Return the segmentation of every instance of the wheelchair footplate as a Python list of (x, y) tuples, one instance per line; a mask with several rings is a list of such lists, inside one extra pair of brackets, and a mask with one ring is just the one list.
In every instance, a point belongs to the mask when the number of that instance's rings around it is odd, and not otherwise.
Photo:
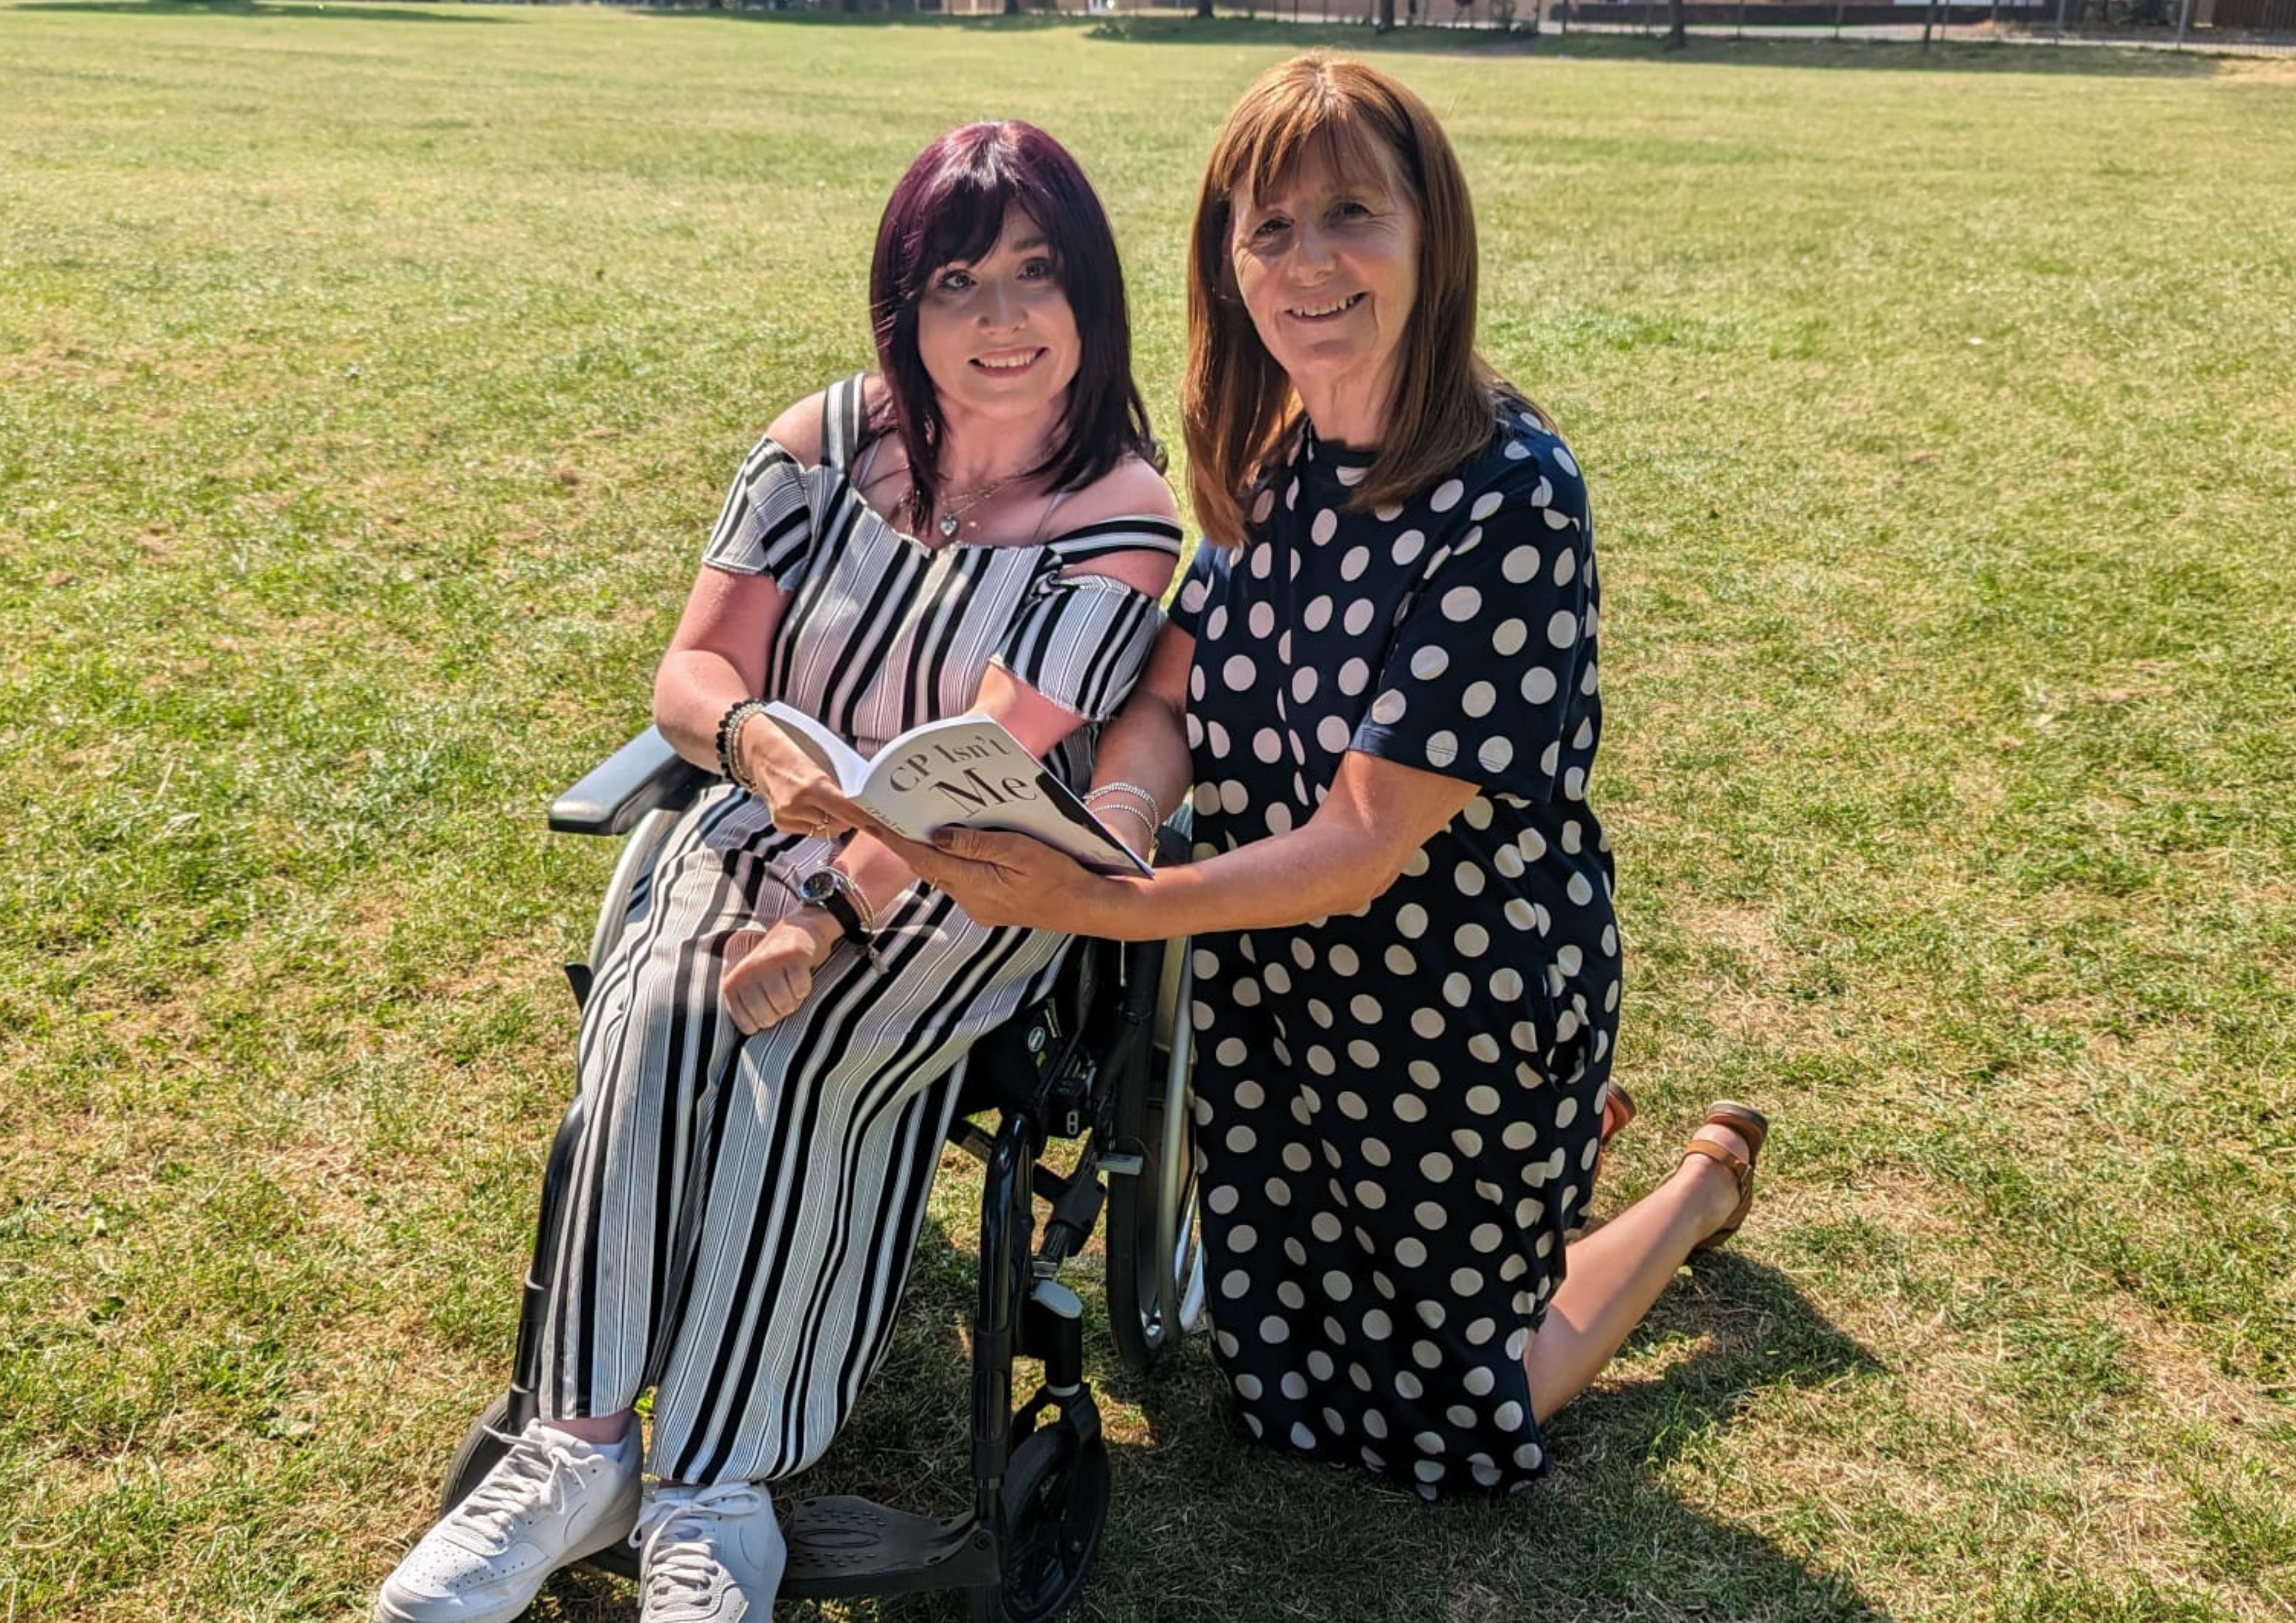
[(983, 1588), (998, 1583), (1001, 1565), (992, 1530), (972, 1516), (937, 1518), (901, 1512), (855, 1496), (827, 1496), (792, 1504), (783, 1523), (789, 1557), (781, 1593), (791, 1598), (833, 1598), (945, 1587)]

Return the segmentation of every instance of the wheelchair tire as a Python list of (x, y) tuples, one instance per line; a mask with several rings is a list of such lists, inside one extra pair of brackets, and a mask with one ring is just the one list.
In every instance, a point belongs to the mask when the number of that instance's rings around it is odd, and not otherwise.
[(1086, 1442), (1072, 1425), (1057, 1421), (1029, 1434), (1013, 1453), (1000, 1495), (1005, 1526), (1002, 1579), (996, 1588), (972, 1592), (975, 1623), (1046, 1623), (1074, 1603), (1087, 1580), (1100, 1545), (1110, 1502), (1111, 1466), (1104, 1443), (1096, 1436)]
[(632, 898), (642, 885), (649, 885), (660, 847), (683, 812), (664, 808), (649, 812), (626, 836), (595, 919), (588, 963), (593, 971), (600, 970), (627, 928)]
[(509, 1400), (505, 1395), (497, 1397), (471, 1422), (450, 1460), (442, 1486), (439, 1509), (441, 1518), (457, 1507), (507, 1450), (498, 1435), (507, 1424)]
[(1140, 1147), (1144, 1164), (1137, 1176), (1111, 1179), (1106, 1270), (1111, 1338), (1126, 1366), (1144, 1373), (1178, 1335), (1194, 1328), (1203, 1314), (1202, 1263), (1195, 1220), (1195, 1172), (1191, 1142), (1193, 1031), (1186, 1014), (1191, 974), (1186, 941), (1167, 945), (1178, 962), (1169, 1009), (1159, 1016), (1163, 1030), (1144, 1062), (1148, 1074), (1119, 1096), (1118, 1141)]

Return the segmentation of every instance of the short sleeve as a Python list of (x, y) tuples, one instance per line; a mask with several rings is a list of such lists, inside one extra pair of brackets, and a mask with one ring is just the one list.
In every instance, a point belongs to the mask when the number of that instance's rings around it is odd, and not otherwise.
[(1168, 611), (1170, 623), (1193, 639), (1200, 637), (1201, 623), (1208, 606), (1224, 588), (1231, 555), (1226, 550), (1201, 539)]
[(742, 575), (767, 575), (783, 581), (807, 555), (814, 529), (807, 484), (800, 464), (769, 436), (759, 440), (734, 480), (703, 553), (703, 564)]
[(1164, 618), (1154, 599), (1112, 578), (1098, 575), (1046, 576), (1021, 611), (995, 661), (1052, 701), (1094, 722), (1104, 721), (1122, 704), (1139, 677)]
[(1447, 549), (1438, 549), (1404, 611), (1372, 691), (1375, 696), (1351, 743), (1357, 750), (1536, 801), (1550, 800), (1575, 765), (1578, 783), (1592, 754), (1598, 716), (1594, 667), (1597, 603), (1585, 486), (1557, 442), (1546, 439), (1537, 467), (1511, 471), (1505, 486), (1472, 498), (1467, 526)]

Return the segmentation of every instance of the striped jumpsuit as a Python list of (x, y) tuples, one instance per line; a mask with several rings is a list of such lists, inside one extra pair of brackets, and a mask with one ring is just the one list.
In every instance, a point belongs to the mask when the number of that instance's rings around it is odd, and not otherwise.
[[(1052, 986), (1065, 937), (974, 922), (944, 896), (915, 883), (881, 914), (882, 972), (840, 945), (794, 1016), (744, 1039), (722, 1006), (718, 986), (730, 936), (787, 914), (796, 879), (836, 855), (835, 844), (775, 830), (751, 795), (721, 785), (676, 824), (585, 1010), (578, 1057), (588, 1111), (564, 1212), (544, 1341), (543, 1413), (555, 1418), (616, 1414), (656, 1388), (651, 1469), (675, 1481), (775, 1480), (818, 1459), (885, 1349), (971, 1044)], [(912, 725), (967, 710), (991, 661), (1094, 724), (1117, 709), (1138, 676), (1161, 619), (1156, 601), (1111, 578), (1062, 571), (1111, 553), (1148, 547), (1178, 556), (1177, 528), (1151, 517), (1103, 521), (1024, 546), (927, 548), (862, 503), (849, 472), (864, 417), (857, 377), (829, 390), (821, 466), (805, 470), (769, 438), (757, 446), (735, 481), (703, 557), (709, 567), (772, 578), (791, 596), (769, 652), (766, 691), (822, 719), (866, 754)], [(1049, 762), (1071, 785), (1087, 783), (1095, 728), (1087, 724)]]

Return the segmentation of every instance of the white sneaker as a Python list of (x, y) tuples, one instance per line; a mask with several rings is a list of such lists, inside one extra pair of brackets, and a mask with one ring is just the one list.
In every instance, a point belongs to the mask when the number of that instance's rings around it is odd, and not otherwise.
[(759, 1486), (739, 1481), (702, 1488), (661, 1488), (648, 1494), (631, 1541), (641, 1545), (641, 1623), (767, 1623), (786, 1563), (786, 1546), (767, 1493)]
[(610, 1447), (599, 1447), (536, 1421), (529, 1424), (464, 1501), (430, 1529), (384, 1582), (373, 1607), (377, 1623), (507, 1623), (527, 1609), (551, 1572), (627, 1538), (635, 1522), (640, 1498), (640, 1463), (636, 1432)]

